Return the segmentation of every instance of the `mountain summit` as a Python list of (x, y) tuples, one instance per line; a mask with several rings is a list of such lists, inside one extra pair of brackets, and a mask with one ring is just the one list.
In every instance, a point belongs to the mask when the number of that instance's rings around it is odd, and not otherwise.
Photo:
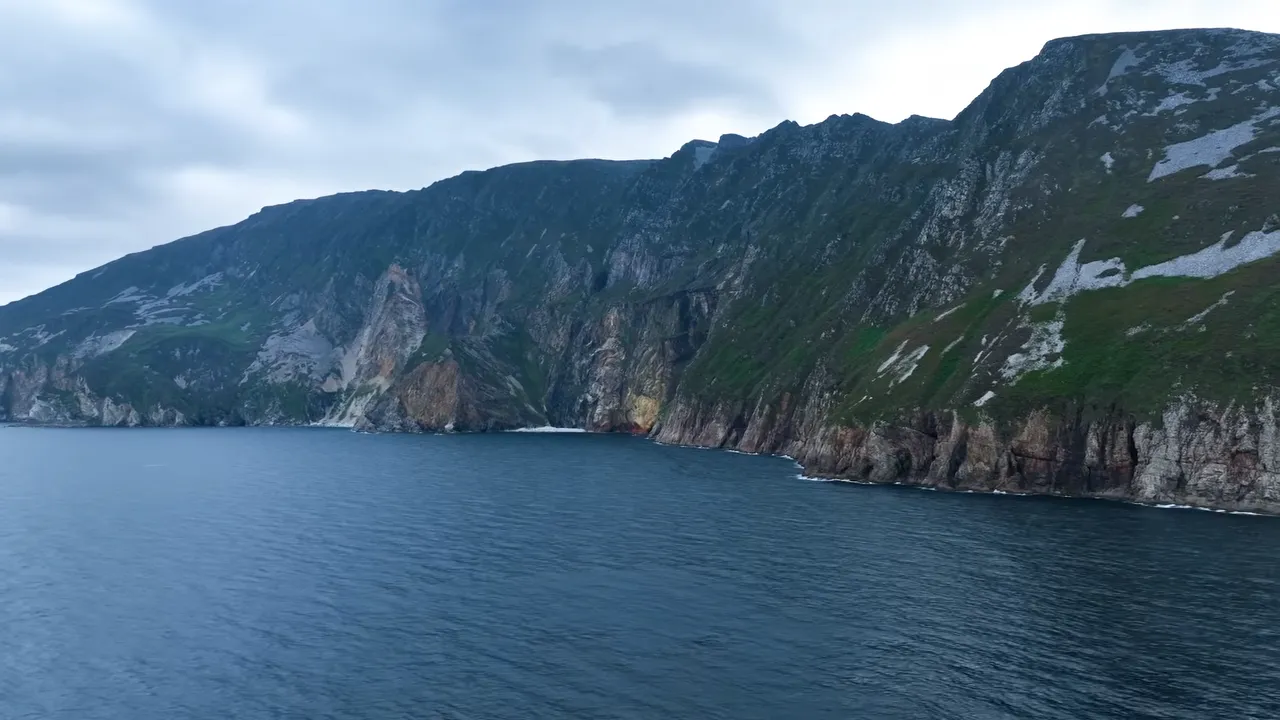
[(1190, 30), (1089, 36), (1051, 41), (1035, 59), (1003, 73), (953, 121), (914, 118), (892, 126), (855, 114), (804, 127), (787, 122), (757, 137), (694, 141), (664, 160), (539, 162), (468, 173), (410, 193), (364, 192), (270, 207), (240, 223), (129, 256), (0, 310), (0, 421), (99, 425), (323, 424), (393, 431), (496, 430), (544, 424), (649, 434), (663, 441), (790, 454), (814, 474), (962, 489), (1115, 497), (1280, 512), (1280, 286), (1280, 37), (1235, 30)]

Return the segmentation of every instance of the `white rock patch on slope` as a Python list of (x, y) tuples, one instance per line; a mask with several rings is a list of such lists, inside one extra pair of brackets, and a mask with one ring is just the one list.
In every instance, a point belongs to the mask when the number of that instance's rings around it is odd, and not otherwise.
[[(1156, 116), (1163, 112), (1172, 111), (1179, 107), (1195, 103), (1197, 100), (1190, 97), (1184, 93), (1178, 92), (1164, 98), (1150, 112), (1143, 114), (1146, 116)], [(1214, 87), (1210, 97), (1205, 99), (1209, 101), (1216, 99), (1219, 89)]]
[(50, 334), (46, 330), (43, 324), (35, 328), (29, 328), (23, 332), (29, 335), (31, 339), (35, 342), (34, 348), (42, 347), (65, 333), (65, 330)]
[(1201, 312), (1189, 318), (1183, 322), (1179, 329), (1188, 329), (1201, 324), (1213, 310), (1227, 305), (1231, 296), (1235, 294), (1235, 291), (1228, 291), (1217, 301)]
[(877, 375), (882, 375), (899, 360), (909, 341), (903, 341), (901, 345), (896, 348), (892, 355), (883, 363), (877, 368)]
[(1064, 322), (1060, 317), (1048, 322), (1031, 324), (1032, 335), (1020, 351), (1008, 357), (1000, 371), (1002, 377), (1011, 383), (1015, 382), (1026, 373), (1059, 368), (1065, 364), (1062, 355), (1065, 348), (1065, 342), (1062, 336)]
[(102, 336), (92, 335), (81, 342), (73, 352), (73, 356), (81, 359), (100, 356), (112, 352), (120, 347), (136, 333), (132, 328), (109, 333)]
[(895, 370), (898, 373), (891, 383), (891, 387), (906, 381), (914, 373), (917, 368), (919, 363), (928, 352), (931, 347), (927, 345), (923, 345), (914, 351), (906, 356), (896, 365)]
[(1154, 166), (1148, 178), (1148, 182), (1194, 167), (1204, 165), (1215, 167), (1231, 156), (1235, 149), (1252, 141), (1258, 133), (1258, 124), (1280, 115), (1280, 107), (1275, 107), (1249, 120), (1222, 130), (1215, 131), (1199, 138), (1165, 147), (1165, 157)]
[(923, 345), (904, 356), (903, 353), (909, 341), (904, 341), (894, 352), (877, 370), (877, 377), (880, 377), (891, 371), (894, 376), (890, 383), (890, 388), (905, 381), (915, 372), (919, 363), (930, 349), (930, 345)]
[(1037, 291), (1035, 289), (1036, 285), (1047, 270), (1047, 265), (1041, 264), (1035, 275), (1025, 288), (1018, 294), (1017, 299), (1023, 303), (1035, 303), (1038, 297)]
[(1238, 163), (1230, 166), (1225, 168), (1215, 169), (1202, 176), (1203, 179), (1216, 180), (1222, 180), (1240, 177), (1249, 178), (1255, 175), (1240, 172)]
[(1108, 151), (1108, 152), (1102, 155), (1100, 159), (1108, 173), (1112, 171), (1115, 161), (1112, 153)]
[(964, 303), (941, 313), (934, 319), (935, 323), (940, 321), (950, 316), (964, 307)]
[(1226, 247), (1233, 233), (1229, 231), (1215, 244), (1197, 252), (1136, 270), (1130, 275), (1126, 275), (1124, 263), (1117, 258), (1081, 264), (1078, 259), (1086, 241), (1078, 241), (1058, 269), (1048, 287), (1038, 293), (1034, 287), (1043, 273), (1038, 273), (1017, 297), (1025, 304), (1037, 305), (1053, 302), (1062, 302), (1081, 292), (1112, 287), (1123, 287), (1137, 280), (1153, 277), (1180, 277), (1213, 278), (1250, 263), (1280, 254), (1280, 229), (1272, 232), (1255, 231), (1248, 234), (1232, 247)]
[(1118, 286), (1125, 284), (1124, 263), (1117, 258), (1080, 264), (1079, 258), (1085, 244), (1085, 240), (1079, 240), (1055, 273), (1050, 283), (1042, 293), (1036, 294), (1033, 285), (1028, 287), (1030, 292), (1025, 291), (1019, 297), (1034, 297), (1031, 304), (1040, 304), (1063, 301), (1080, 292)]
[(1139, 65), (1139, 60), (1134, 50), (1124, 46), (1122, 53), (1114, 63), (1105, 82), (1095, 93), (1099, 95), (1106, 95), (1109, 89), (1108, 86), (1112, 80), (1125, 74), (1132, 68)]
[(983, 407), (997, 396), (994, 391), (987, 391), (984, 395), (974, 402), (973, 405), (977, 407)]
[(136, 286), (130, 286), (106, 302), (104, 306), (120, 303), (136, 303), (145, 300), (147, 296)]
[(241, 382), (246, 382), (251, 375), (266, 370), (268, 381), (276, 383), (285, 382), (300, 376), (306, 376), (318, 381), (326, 377), (332, 369), (335, 362), (334, 346), (321, 334), (312, 320), (284, 334), (274, 334), (267, 339), (254, 362), (247, 370)]
[(218, 272), (200, 279), (189, 285), (185, 284), (180, 284), (168, 290), (166, 294), (167, 298), (184, 297), (206, 289), (211, 289), (221, 284), (223, 280), (223, 272)]
[(1142, 205), (1135, 204), (1127, 208), (1122, 215), (1123, 218), (1134, 218), (1139, 216), (1145, 209)]
[(1205, 70), (1200, 70), (1195, 67), (1197, 62), (1191, 59), (1185, 59), (1174, 63), (1167, 63), (1156, 65), (1149, 74), (1159, 74), (1168, 82), (1172, 84), (1178, 84), (1204, 86), (1207, 79), (1230, 73), (1261, 67), (1272, 64), (1275, 60), (1263, 59), (1249, 59), (1224, 62), (1212, 68)]
[(1138, 269), (1132, 274), (1132, 280), (1158, 276), (1210, 278), (1224, 274), (1246, 264), (1270, 257), (1280, 252), (1280, 230), (1269, 233), (1255, 231), (1248, 234), (1232, 247), (1225, 247), (1233, 233), (1227, 232), (1216, 244), (1197, 252), (1154, 265)]

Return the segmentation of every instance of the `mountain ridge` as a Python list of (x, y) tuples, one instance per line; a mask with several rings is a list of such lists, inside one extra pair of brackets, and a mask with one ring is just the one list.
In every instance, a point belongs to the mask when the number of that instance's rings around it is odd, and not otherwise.
[(663, 441), (785, 454), (798, 458), (809, 474), (950, 488), (1096, 496), (1273, 512), (1280, 510), (1280, 450), (1274, 383), (1280, 369), (1280, 296), (1267, 280), (1280, 266), (1280, 210), (1271, 199), (1280, 170), (1280, 36), (1217, 29), (1092, 35), (1049, 41), (1039, 56), (1003, 72), (952, 121), (911, 117), (892, 125), (856, 113), (802, 126), (788, 120), (756, 137), (691, 141), (666, 159), (539, 161), (459, 174), (413, 192), (363, 191), (267, 207), (244, 221), (125, 257), (37, 295), (0, 308), (0, 420), (105, 425), (327, 424), (396, 431), (494, 430), (542, 424), (647, 434)]

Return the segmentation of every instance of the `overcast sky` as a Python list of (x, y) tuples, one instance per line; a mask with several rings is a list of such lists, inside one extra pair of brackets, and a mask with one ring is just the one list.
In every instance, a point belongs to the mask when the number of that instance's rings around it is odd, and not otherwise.
[(1081, 33), (1223, 25), (1280, 33), (1278, 0), (351, 0), (0, 0), (0, 304), (30, 294), (126, 253), (242, 219), (262, 206), (352, 189), (414, 189), (465, 170), (539, 158), (632, 158), (668, 156), (689, 139), (758, 133), (787, 118), (810, 124), (834, 113), (862, 112), (892, 122), (913, 114), (952, 118), (1002, 69), (1032, 57), (1048, 39)]

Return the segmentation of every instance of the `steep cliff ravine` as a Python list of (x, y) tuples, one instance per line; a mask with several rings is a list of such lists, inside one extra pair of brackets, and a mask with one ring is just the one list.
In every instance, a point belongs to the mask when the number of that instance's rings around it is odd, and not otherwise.
[(790, 455), (810, 474), (955, 489), (1093, 496), (1280, 513), (1274, 398), (1280, 395), (1280, 204), (1280, 37), (1239, 31), (1209, 30), (1091, 36), (1052, 41), (1038, 57), (1007, 71), (953, 121), (914, 117), (894, 125), (851, 114), (808, 126), (785, 122), (757, 137), (694, 141), (661, 160), (538, 162), (467, 173), (409, 193), (354, 193), (267, 208), (244, 221), (121, 259), (0, 310), (0, 421), (90, 425), (325, 425), (398, 432), (489, 431), (547, 425), (650, 435), (659, 441)]

